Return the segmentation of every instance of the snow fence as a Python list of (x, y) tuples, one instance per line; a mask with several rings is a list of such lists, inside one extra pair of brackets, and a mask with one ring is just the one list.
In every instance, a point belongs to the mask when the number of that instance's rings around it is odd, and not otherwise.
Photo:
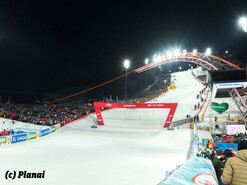
[(9, 144), (17, 143), (20, 142), (34, 139), (45, 136), (54, 132), (58, 131), (61, 127), (60, 123), (45, 129), (40, 130), (36, 130), (32, 129), (33, 130), (25, 129), (21, 129), (23, 132), (24, 133), (7, 136), (0, 136), (0, 145)]

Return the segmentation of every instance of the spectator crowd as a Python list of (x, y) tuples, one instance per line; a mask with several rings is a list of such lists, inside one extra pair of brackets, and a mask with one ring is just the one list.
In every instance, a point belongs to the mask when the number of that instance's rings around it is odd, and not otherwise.
[(15, 104), (0, 104), (0, 117), (19, 121), (31, 123), (51, 126), (57, 124), (61, 124), (61, 126), (65, 126), (64, 125), (81, 117), (84, 115), (88, 114), (89, 109), (85, 106), (76, 104), (48, 105), (31, 105), (25, 104), (21, 105)]

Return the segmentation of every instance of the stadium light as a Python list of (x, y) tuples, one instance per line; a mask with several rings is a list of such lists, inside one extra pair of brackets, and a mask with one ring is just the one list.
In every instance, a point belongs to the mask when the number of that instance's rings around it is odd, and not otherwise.
[(227, 55), (229, 51), (227, 50), (225, 52)]
[(125, 60), (124, 62), (124, 66), (127, 70), (130, 66), (130, 61), (129, 60)]
[(183, 54), (186, 54), (188, 52), (185, 50), (183, 50)]
[(154, 60), (154, 62), (161, 62), (162, 60), (162, 58), (159, 54)]
[(180, 52), (178, 49), (174, 51), (174, 56), (177, 56), (175, 57), (179, 56)]
[(179, 69), (180, 70), (183, 68), (180, 66)]
[(197, 52), (197, 50), (195, 48), (193, 51), (193, 54), (196, 54)]
[[(130, 66), (130, 61), (129, 60), (125, 60), (124, 62), (124, 66), (126, 70), (126, 74), (127, 74), (127, 70)], [(127, 75), (125, 75), (125, 99), (126, 101), (127, 93)]]
[(211, 55), (211, 50), (212, 49), (208, 48), (206, 50), (206, 55)]
[(246, 17), (242, 17), (239, 19), (239, 23), (242, 27), (245, 33), (246, 32), (247, 34), (247, 21)]
[(171, 51), (168, 51), (167, 53), (167, 57), (170, 58), (172, 58), (173, 55)]
[(149, 61), (147, 57), (145, 60), (145, 64), (148, 64)]

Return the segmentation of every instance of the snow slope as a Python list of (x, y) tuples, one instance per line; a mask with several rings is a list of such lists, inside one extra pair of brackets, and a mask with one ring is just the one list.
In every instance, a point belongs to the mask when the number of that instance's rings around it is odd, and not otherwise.
[[(182, 126), (174, 131), (167, 131), (163, 126), (168, 110), (159, 111), (155, 110), (128, 110), (115, 109), (102, 112), (105, 123), (105, 125), (96, 129), (89, 128), (93, 123), (92, 119), (88, 118), (76, 121), (73, 123), (64, 127), (56, 133), (34, 140), (10, 145), (0, 146), (0, 184), (8, 185), (9, 184), (27, 185), (31, 184), (54, 185), (58, 184), (89, 185), (147, 185), (158, 184), (165, 176), (166, 170), (172, 170), (178, 165), (185, 162), (189, 148), (190, 140), (190, 130), (187, 125)], [(203, 86), (195, 80), (190, 71), (175, 73), (174, 79), (177, 89), (168, 92), (165, 96), (158, 99), (158, 102), (178, 102), (178, 106), (174, 120), (185, 119), (186, 114), (193, 113), (193, 104), (197, 103), (196, 96)], [(26, 170), (29, 172), (41, 172), (45, 170), (45, 179), (23, 179), (5, 180), (5, 174), (7, 170), (15, 171)]]

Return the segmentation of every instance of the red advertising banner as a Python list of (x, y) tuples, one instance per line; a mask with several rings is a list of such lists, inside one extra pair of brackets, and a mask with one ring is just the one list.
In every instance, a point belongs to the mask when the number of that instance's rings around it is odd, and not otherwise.
[(94, 102), (94, 105), (97, 118), (99, 126), (100, 125), (104, 125), (104, 124), (100, 108), (102, 107), (107, 108), (161, 108), (166, 109), (166, 108), (170, 109), (169, 113), (164, 125), (164, 128), (169, 128), (175, 113), (177, 107), (177, 103), (108, 103), (98, 102)]

